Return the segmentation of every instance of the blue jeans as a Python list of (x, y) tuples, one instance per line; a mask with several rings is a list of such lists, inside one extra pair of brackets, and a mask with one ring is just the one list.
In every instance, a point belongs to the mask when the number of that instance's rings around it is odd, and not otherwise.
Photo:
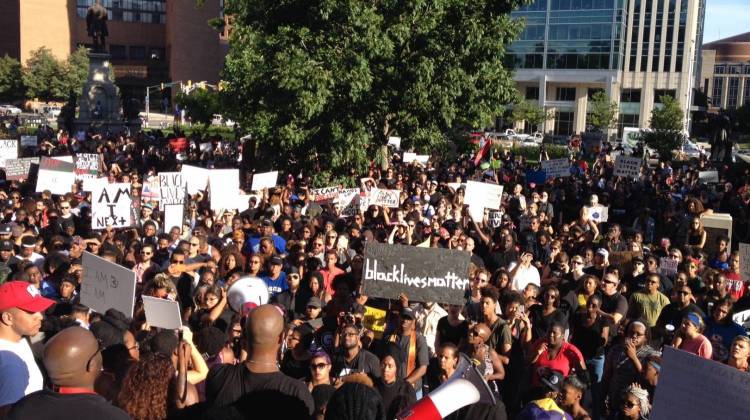
[(601, 382), (603, 377), (603, 372), (605, 360), (605, 356), (601, 355), (585, 360), (586, 367), (589, 372), (589, 376), (591, 380), (592, 411), (591, 414), (593, 420), (599, 420), (601, 413), (601, 408), (603, 405), (603, 395)]

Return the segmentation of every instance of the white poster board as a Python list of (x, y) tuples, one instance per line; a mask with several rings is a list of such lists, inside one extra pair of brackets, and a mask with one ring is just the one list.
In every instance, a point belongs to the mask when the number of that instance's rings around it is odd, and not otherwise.
[(278, 171), (270, 171), (272, 172), (261, 173), (257, 173), (253, 175), (251, 190), (258, 192), (265, 188), (272, 188), (277, 185), (278, 175)]
[(83, 273), (83, 280), (81, 286), (81, 303), (102, 314), (111, 308), (121, 311), (128, 317), (132, 317), (135, 297), (136, 276), (133, 271), (104, 259), (88, 252), (84, 252), (82, 257)]
[(99, 178), (87, 178), (83, 179), (82, 190), (90, 192), (92, 191), (101, 189), (103, 185), (107, 185), (109, 183), (107, 177), (101, 177)]
[(76, 182), (75, 173), (75, 165), (71, 162), (62, 161), (55, 159), (43, 157), (40, 162), (39, 170), (37, 178), (37, 182), (35, 192), (42, 192), (48, 189), (52, 194), (63, 195), (71, 191), (71, 187)]
[(706, 233), (706, 240), (703, 249), (709, 255), (713, 255), (716, 251), (718, 247), (716, 241), (721, 235), (728, 237), (730, 245), (731, 244), (732, 234), (732, 218), (730, 214), (724, 213), (714, 213), (701, 215), (700, 219)]
[(174, 330), (182, 327), (181, 315), (178, 302), (166, 299), (162, 299), (145, 295), (142, 297), (144, 306), (146, 320), (150, 327), (154, 327)]
[(471, 181), (467, 181), (464, 202), (468, 207), (469, 213), (473, 220), (478, 223), (482, 221), (485, 209), (489, 209), (496, 210), (500, 209), (503, 189), (501, 185)]
[(95, 230), (100, 230), (104, 229), (108, 226), (115, 228), (129, 227), (133, 225), (131, 209), (132, 205), (131, 194), (131, 185), (128, 183), (115, 183), (113, 184), (101, 184), (97, 185), (98, 189), (92, 191), (92, 215), (91, 228)]
[(412, 163), (415, 161), (419, 163), (425, 165), (428, 161), (430, 156), (428, 155), (419, 155), (415, 153), (409, 152), (405, 152), (403, 155), (403, 162), (406, 163)]
[(84, 153), (80, 153), (75, 156), (74, 160), (76, 167), (76, 180), (82, 180), (90, 178), (97, 178), (99, 175), (99, 154)]
[(649, 420), (671, 420), (746, 419), (750, 418), (750, 381), (747, 373), (734, 368), (666, 345), (663, 350), (661, 368), (652, 411)]
[(237, 196), (239, 192), (239, 169), (212, 169), (209, 174), (210, 198), (210, 206), (212, 210), (227, 209), (233, 208)]
[(369, 200), (369, 205), (373, 205), (392, 208), (398, 208), (400, 204), (400, 190), (396, 190), (378, 189), (377, 188), (370, 191)]
[(2, 139), (0, 142), (0, 167), (5, 167), (5, 161), (8, 159), (18, 159), (18, 140), (12, 139)]
[(545, 171), (547, 179), (554, 179), (560, 177), (567, 177), (571, 175), (570, 172), (571, 165), (569, 160), (565, 158), (560, 159), (546, 160), (541, 162), (541, 166), (543, 171)]
[(186, 165), (182, 165), (181, 169), (181, 173), (186, 181), (188, 194), (194, 195), (201, 191), (207, 189), (209, 174), (209, 169)]
[(585, 206), (585, 207), (590, 218), (594, 221), (598, 223), (607, 222), (608, 220), (608, 206), (597, 205), (595, 206)]
[(618, 176), (630, 178), (638, 179), (640, 174), (640, 170), (642, 165), (642, 159), (635, 157), (629, 157), (621, 155), (616, 157), (614, 172), (614, 176)]
[(699, 181), (702, 183), (718, 183), (719, 181), (718, 171), (713, 170), (715, 171), (700, 171), (699, 174)]
[(750, 281), (750, 244), (746, 243), (740, 243), (739, 246), (740, 270), (741, 279), (745, 282)]
[(178, 227), (181, 232), (183, 227), (184, 211), (185, 207), (184, 204), (168, 204), (163, 206), (164, 212), (164, 231), (167, 232), (174, 227)]
[(359, 213), (360, 209), (360, 188), (353, 188), (351, 189), (345, 189), (341, 190), (337, 199), (336, 209), (338, 210), (340, 215), (344, 217), (351, 217)]
[(159, 191), (158, 195), (161, 205), (184, 205), (187, 187), (187, 181), (181, 172), (162, 172), (158, 174), (158, 179)]
[(393, 145), (395, 149), (400, 149), (401, 147), (401, 137), (391, 136), (388, 139), (388, 145)]

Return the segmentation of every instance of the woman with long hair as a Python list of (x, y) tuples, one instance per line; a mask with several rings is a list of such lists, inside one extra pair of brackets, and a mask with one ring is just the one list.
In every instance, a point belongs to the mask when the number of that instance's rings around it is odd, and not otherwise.
[(691, 224), (688, 229), (687, 245), (694, 250), (702, 250), (705, 245), (707, 234), (705, 230), (699, 217), (693, 217)]
[[(590, 373), (592, 396), (595, 401), (601, 401), (601, 386), (605, 357), (605, 347), (608, 341), (610, 328), (610, 321), (600, 315), (602, 300), (599, 295), (595, 294), (588, 299), (585, 313), (578, 313), (574, 316), (571, 326), (570, 342), (580, 350), (584, 358), (587, 368)], [(594, 418), (598, 418), (599, 406), (594, 404), (593, 410)]]
[(251, 256), (248, 261), (248, 269), (247, 271), (249, 276), (260, 277), (262, 271), (265, 264), (265, 259), (263, 255), (259, 253), (256, 253)]
[(234, 246), (228, 246), (222, 251), (218, 269), (219, 278), (225, 280), (233, 273), (243, 271), (245, 264), (245, 260), (238, 248)]
[(560, 291), (554, 286), (549, 286), (544, 289), (541, 303), (534, 305), (529, 308), (529, 318), (531, 322), (532, 330), (532, 339), (535, 340), (546, 334), (550, 326), (554, 323), (559, 323), (567, 326), (568, 322), (568, 318), (567, 313), (560, 309), (560, 304), (561, 300)]
[(585, 312), (590, 297), (598, 293), (599, 287), (599, 280), (597, 277), (590, 275), (584, 275), (579, 281), (579, 287), (577, 288), (576, 293), (578, 300), (578, 312)]

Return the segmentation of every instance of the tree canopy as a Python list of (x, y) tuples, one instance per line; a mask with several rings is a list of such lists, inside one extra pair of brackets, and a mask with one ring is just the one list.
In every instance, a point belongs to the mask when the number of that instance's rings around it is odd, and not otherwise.
[(45, 100), (65, 100), (69, 95), (71, 90), (79, 94), (87, 78), (89, 62), (87, 50), (81, 46), (69, 56), (67, 60), (63, 61), (56, 59), (50, 50), (44, 46), (32, 52), (23, 71), (23, 82), (27, 89), (27, 93), (29, 97)]
[(195, 123), (203, 124), (205, 126), (210, 125), (214, 114), (220, 113), (220, 102), (218, 92), (202, 88), (197, 88), (188, 94), (182, 93), (178, 94), (175, 99), (177, 104), (186, 111), (186, 115)]
[(538, 125), (543, 123), (548, 120), (554, 118), (554, 113), (550, 111), (547, 111), (535, 101), (525, 100), (514, 106), (512, 113), (512, 119), (515, 121), (525, 121), (532, 127), (538, 127)]
[(347, 177), (351, 170), (364, 168), (389, 135), (397, 134), (404, 138), (404, 145), (425, 153), (440, 147), (447, 141), (446, 133), (461, 127), (480, 127), (490, 122), (514, 96), (512, 74), (502, 65), (507, 46), (519, 33), (523, 24), (510, 18), (509, 12), (524, 0), (387, 0), (376, 2), (357, 0), (234, 0), (226, 3), (226, 13), (234, 16), (232, 37), (223, 75), (228, 114), (256, 139), (268, 165), (280, 168), (292, 162), (317, 175), (320, 180)]
[(0, 101), (7, 102), (13, 101), (18, 99), (22, 99), (25, 93), (25, 89), (22, 78), (22, 68), (19, 61), (6, 55), (0, 58)]
[(601, 89), (592, 96), (589, 106), (590, 111), (589, 116), (589, 121), (591, 125), (603, 131), (610, 128), (614, 127), (617, 122), (618, 116), (618, 107), (617, 102), (609, 100), (608, 94)]
[(661, 158), (667, 160), (671, 157), (673, 151), (679, 149), (684, 141), (683, 126), (683, 118), (684, 114), (677, 100), (669, 95), (660, 96), (661, 106), (655, 106), (652, 111), (651, 115), (650, 126), (651, 130), (644, 132), (642, 137), (644, 142), (649, 146), (657, 150)]

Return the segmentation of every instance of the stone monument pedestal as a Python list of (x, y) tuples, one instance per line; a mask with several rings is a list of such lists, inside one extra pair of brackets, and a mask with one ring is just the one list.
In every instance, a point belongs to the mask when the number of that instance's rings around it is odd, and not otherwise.
[(110, 76), (111, 67), (109, 54), (89, 52), (89, 70), (87, 80), (83, 87), (82, 93), (78, 100), (78, 114), (74, 121), (75, 132), (93, 130), (99, 133), (120, 133), (129, 129), (131, 133), (139, 132), (141, 125), (140, 120), (132, 121), (126, 121), (121, 113), (119, 90)]

